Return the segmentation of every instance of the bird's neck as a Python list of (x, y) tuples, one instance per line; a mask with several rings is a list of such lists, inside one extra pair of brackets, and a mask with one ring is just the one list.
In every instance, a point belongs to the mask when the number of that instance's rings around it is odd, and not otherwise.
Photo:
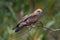
[(32, 14), (36, 15), (40, 15), (40, 13), (33, 12), (35, 13)]

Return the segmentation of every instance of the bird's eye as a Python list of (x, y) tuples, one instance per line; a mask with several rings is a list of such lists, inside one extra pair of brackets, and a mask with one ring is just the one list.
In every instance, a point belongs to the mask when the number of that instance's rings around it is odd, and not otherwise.
[(41, 11), (36, 11), (39, 12)]

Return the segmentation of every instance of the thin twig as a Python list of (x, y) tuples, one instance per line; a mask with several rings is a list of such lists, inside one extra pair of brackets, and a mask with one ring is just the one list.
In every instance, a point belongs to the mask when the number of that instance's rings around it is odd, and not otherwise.
[(44, 30), (56, 31), (60, 31), (60, 29), (55, 29), (45, 26), (43, 26)]

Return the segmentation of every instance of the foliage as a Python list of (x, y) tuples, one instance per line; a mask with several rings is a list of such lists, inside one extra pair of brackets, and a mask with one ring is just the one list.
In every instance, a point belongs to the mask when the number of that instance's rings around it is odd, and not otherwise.
[[(42, 23), (48, 27), (50, 27), (54, 29), (56, 29), (60, 28), (60, 0), (0, 0), (0, 40), (54, 40), (52, 39), (56, 40), (54, 39), (59, 40), (60, 38), (59, 30), (57, 33), (57, 31), (53, 32), (51, 32), (51, 31), (47, 29), (48, 30), (43, 30), (43, 28), (41, 28), (41, 24), (39, 27), (38, 24), (33, 26), (36, 26), (33, 28), (29, 31), (28, 32), (29, 29), (27, 27), (23, 28), (20, 32), (16, 33), (13, 33), (12, 29), (23, 16), (29, 13), (33, 12), (33, 10), (40, 8), (44, 10), (43, 13), (43, 15), (42, 13), (39, 21), (40, 22), (41, 20)], [(56, 33), (56, 34), (55, 35), (55, 33)], [(52, 34), (52, 35), (51, 36), (51, 34)], [(54, 36), (54, 37), (53, 38), (53, 36)], [(56, 38), (55, 39), (55, 37), (56, 37)]]

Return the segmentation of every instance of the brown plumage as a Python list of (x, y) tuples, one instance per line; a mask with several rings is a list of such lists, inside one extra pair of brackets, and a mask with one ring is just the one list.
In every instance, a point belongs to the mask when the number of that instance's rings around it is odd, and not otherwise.
[(42, 10), (40, 9), (35, 10), (33, 13), (32, 13), (25, 16), (18, 22), (17, 26), (12, 29), (16, 32), (17, 32), (23, 28), (23, 27), (28, 26), (35, 24), (38, 20), (39, 18), (40, 13), (41, 15)]

